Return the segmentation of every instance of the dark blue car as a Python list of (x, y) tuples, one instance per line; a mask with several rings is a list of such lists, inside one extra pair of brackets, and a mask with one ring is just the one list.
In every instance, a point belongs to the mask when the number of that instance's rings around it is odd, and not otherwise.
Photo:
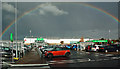
[(73, 49), (77, 48), (77, 45), (73, 45), (72, 49), (73, 47)]
[(120, 45), (107, 45), (109, 46), (106, 45), (104, 46), (100, 46), (98, 51), (103, 52), (116, 52), (120, 51)]

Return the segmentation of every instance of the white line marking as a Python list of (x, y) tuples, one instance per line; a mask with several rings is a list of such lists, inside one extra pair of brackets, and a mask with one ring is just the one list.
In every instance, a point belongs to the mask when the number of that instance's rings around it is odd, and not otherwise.
[(99, 60), (95, 60), (98, 61), (102, 61), (104, 59), (97, 59)]
[(105, 60), (110, 60), (108, 59), (102, 59)]
[(65, 63), (63, 62), (56, 62), (59, 63)]
[(96, 60), (92, 60), (90, 61), (94, 61)]
[(112, 56), (113, 56), (113, 54), (107, 54), (104, 56), (109, 56), (107, 57)]
[(120, 59), (117, 57), (112, 57), (112, 59)]
[(48, 63), (51, 64), (56, 64), (54, 63)]
[(58, 62), (56, 61), (48, 61), (51, 62)]
[(18, 67), (23, 66), (40, 66), (49, 65), (47, 64), (11, 64), (12, 68), (14, 66), (15, 67), (20, 66)]

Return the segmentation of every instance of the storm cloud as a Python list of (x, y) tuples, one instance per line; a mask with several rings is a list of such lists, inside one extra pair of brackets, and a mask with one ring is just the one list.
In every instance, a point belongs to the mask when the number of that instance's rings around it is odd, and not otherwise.
[[(30, 36), (29, 30), (33, 31), (30, 33), (34, 36), (50, 38), (81, 38), (82, 36), (88, 38), (101, 38), (101, 37), (105, 38), (109, 38), (108, 33), (109, 35), (109, 30), (111, 30), (110, 34), (110, 38), (113, 39), (118, 38), (118, 24), (113, 18), (108, 15), (96, 10), (96, 9), (86, 7), (86, 6), (81, 5), (81, 3), (71, 3), (67, 2), (57, 3), (59, 2), (52, 3), (32, 2), (18, 2), (17, 10), (19, 9), (18, 17), (22, 15), (27, 11), (32, 9), (33, 8), (39, 7), (38, 9), (34, 10), (26, 15), (25, 15), (17, 21), (17, 27), (18, 39), (23, 40), (24, 37), (26, 36)], [(118, 18), (118, 3), (116, 2), (92, 2), (90, 3), (86, 3), (102, 9)], [(11, 11), (3, 9), (4, 13), (3, 14), (3, 31), (14, 19), (14, 13), (11, 9)], [(5, 34), (3, 37), (3, 39), (9, 39), (9, 35), (11, 32), (15, 32), (15, 25), (13, 25)], [(15, 7), (14, 3), (7, 3), (5, 4), (13, 5), (14, 11), (16, 7)], [(10, 17), (11, 15), (11, 19)], [(7, 12), (8, 11), (10, 12)]]

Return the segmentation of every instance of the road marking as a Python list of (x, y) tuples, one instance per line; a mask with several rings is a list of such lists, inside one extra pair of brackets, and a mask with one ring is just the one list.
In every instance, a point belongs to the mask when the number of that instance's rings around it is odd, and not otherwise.
[(50, 68), (50, 66), (44, 66), (42, 67), (38, 67), (41, 68)]
[(98, 61), (102, 61), (104, 59), (97, 59), (99, 60), (95, 60)]
[(59, 63), (65, 63), (63, 62), (56, 62)]
[(56, 61), (48, 61), (51, 62), (58, 62)]
[(95, 53), (97, 55), (100, 53)]
[(54, 63), (47, 63), (50, 64), (56, 64)]
[(113, 57), (110, 59), (120, 59), (117, 57)]
[(105, 54), (101, 54), (99, 55), (103, 55)]
[(115, 56), (112, 54), (106, 54), (105, 56), (109, 57), (110, 56)]
[(108, 59), (102, 59), (105, 60), (110, 60)]
[(86, 54), (90, 54), (90, 52), (86, 52)]
[(73, 60), (68, 60), (70, 61), (66, 61), (69, 63), (77, 63)]
[(94, 61), (96, 60), (92, 60), (90, 61)]
[(49, 64), (11, 64), (12, 67), (20, 67), (23, 66), (21, 67), (28, 66), (47, 66)]

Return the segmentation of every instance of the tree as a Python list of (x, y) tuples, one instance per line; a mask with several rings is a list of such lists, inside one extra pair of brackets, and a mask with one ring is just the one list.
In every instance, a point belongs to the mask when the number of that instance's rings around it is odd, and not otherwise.
[(64, 41), (59, 42), (62, 44), (64, 44)]

